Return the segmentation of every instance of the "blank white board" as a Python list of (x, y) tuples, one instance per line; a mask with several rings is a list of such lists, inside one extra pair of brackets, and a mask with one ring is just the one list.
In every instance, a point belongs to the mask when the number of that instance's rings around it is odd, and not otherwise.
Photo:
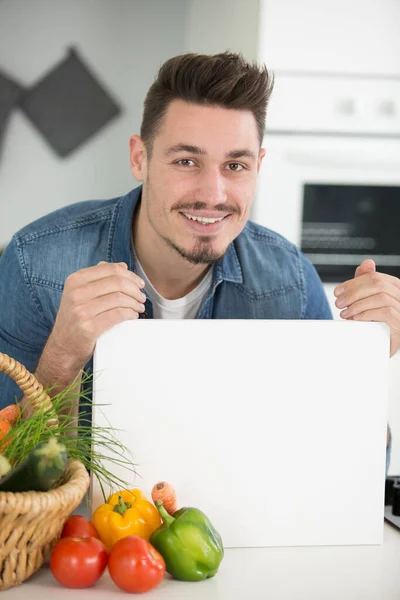
[[(205, 511), (221, 534), (226, 547), (373, 544), (382, 544), (383, 528), (389, 345), (389, 330), (384, 324), (324, 321), (220, 320), (139, 320), (124, 323), (105, 333), (97, 343), (94, 360), (94, 405), (93, 418), (96, 425), (110, 425), (121, 430), (119, 437), (134, 453), (138, 475), (130, 482), (150, 496), (151, 487), (160, 480), (169, 481), (177, 490), (179, 506), (195, 506)], [(92, 493), (93, 509), (103, 501), (99, 487), (94, 479)], [(126, 471), (107, 465), (125, 478)]]

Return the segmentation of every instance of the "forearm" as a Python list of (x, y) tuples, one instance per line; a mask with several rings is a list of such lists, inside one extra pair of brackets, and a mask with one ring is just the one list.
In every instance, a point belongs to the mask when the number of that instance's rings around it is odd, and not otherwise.
[(50, 336), (44, 348), (36, 369), (35, 374), (42, 385), (47, 388), (53, 388), (50, 393), (51, 396), (60, 391), (70, 386), (78, 377), (82, 367), (73, 357), (67, 356)]
[[(41, 356), (34, 374), (36, 378), (51, 397), (69, 387), (70, 389), (72, 400), (63, 407), (60, 411), (60, 415), (68, 415), (72, 418), (72, 422), (76, 424), (79, 410), (79, 399), (81, 380), (81, 370), (79, 366), (66, 358), (49, 338)], [(21, 408), (24, 408), (24, 416), (29, 417), (33, 412), (33, 408), (30, 404), (28, 398), (24, 396), (20, 402)]]

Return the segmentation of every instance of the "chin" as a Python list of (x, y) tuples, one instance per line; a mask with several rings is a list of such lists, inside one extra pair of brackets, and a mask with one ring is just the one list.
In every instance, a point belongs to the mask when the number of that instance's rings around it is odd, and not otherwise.
[(227, 250), (227, 246), (221, 248), (211, 244), (204, 239), (198, 241), (194, 246), (188, 247), (174, 243), (170, 240), (166, 240), (169, 246), (175, 250), (181, 257), (192, 264), (197, 264), (210, 265), (214, 264), (223, 257)]
[(196, 264), (197, 265), (201, 264), (206, 265), (212, 265), (222, 258), (225, 252), (218, 252), (214, 251), (208, 252), (188, 250), (186, 251), (180, 252), (180, 255), (186, 260), (192, 264)]

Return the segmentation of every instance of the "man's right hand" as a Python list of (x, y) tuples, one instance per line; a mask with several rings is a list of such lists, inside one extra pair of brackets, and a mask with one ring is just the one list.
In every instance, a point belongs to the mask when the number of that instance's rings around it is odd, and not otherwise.
[(72, 274), (66, 279), (59, 309), (53, 328), (40, 359), (36, 374), (45, 385), (55, 385), (56, 381), (63, 385), (68, 385), (84, 367), (93, 354), (96, 342), (100, 335), (115, 325), (124, 321), (137, 319), (144, 310), (145, 296), (141, 290), (144, 286), (143, 280), (128, 270), (126, 263), (111, 263), (101, 262), (96, 266), (83, 269)]

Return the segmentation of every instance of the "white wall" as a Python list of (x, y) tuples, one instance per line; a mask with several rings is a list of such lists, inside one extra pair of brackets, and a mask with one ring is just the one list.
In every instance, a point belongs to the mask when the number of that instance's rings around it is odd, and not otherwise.
[(275, 70), (282, 70), (333, 73), (351, 73), (393, 75), (400, 75), (400, 4), (399, 0), (336, 0), (332, 2), (316, 0), (260, 0), (260, 57)]
[(258, 60), (259, 0), (187, 0), (187, 18), (186, 47), (188, 51), (202, 53), (216, 53), (228, 50), (242, 53), (247, 60)]
[(123, 194), (136, 185), (129, 168), (128, 151), (128, 136), (139, 131), (144, 96), (160, 64), (167, 58), (185, 51), (185, 36), (186, 0), (1, 0), (0, 5), (0, 69), (26, 85), (32, 84), (65, 56), (69, 45), (76, 45), (86, 62), (122, 105), (125, 112), (65, 159), (60, 159), (20, 111), (13, 112), (7, 131), (0, 163), (0, 246), (10, 239), (13, 232), (43, 214), (70, 203), (91, 198), (105, 198)]

